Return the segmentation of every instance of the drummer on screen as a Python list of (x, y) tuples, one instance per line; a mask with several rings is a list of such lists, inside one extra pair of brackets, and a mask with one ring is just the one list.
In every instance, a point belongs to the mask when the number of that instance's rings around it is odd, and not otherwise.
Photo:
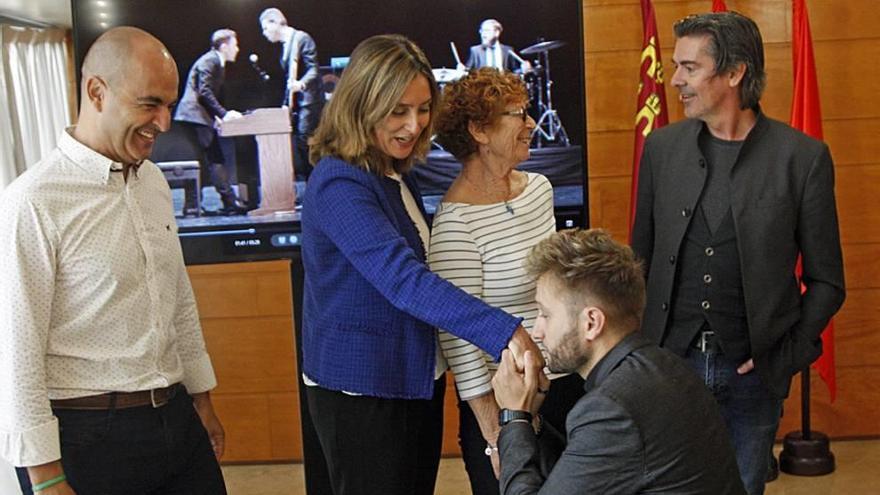
[(507, 70), (519, 73), (526, 73), (531, 71), (531, 64), (517, 55), (511, 46), (500, 43), (500, 36), (503, 29), (501, 23), (495, 19), (485, 19), (480, 25), (479, 33), (481, 38), (481, 44), (470, 47), (469, 57), (467, 63), (457, 65), (457, 70), (468, 70), (486, 67), (494, 67), (500, 70)]

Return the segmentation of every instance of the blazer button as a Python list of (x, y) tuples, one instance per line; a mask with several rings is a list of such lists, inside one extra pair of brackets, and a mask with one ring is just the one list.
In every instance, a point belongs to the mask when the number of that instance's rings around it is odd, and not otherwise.
[(705, 310), (709, 310), (711, 306), (709, 301), (705, 300), (701, 302), (701, 307)]
[(699, 161), (699, 165), (701, 168), (705, 168), (706, 167), (706, 163), (705, 159), (701, 158)]
[(704, 274), (703, 279), (706, 284), (710, 284), (712, 282), (712, 278), (711, 274)]
[(706, 247), (704, 253), (705, 251), (706, 256), (708, 256), (710, 257), (714, 255), (714, 249), (711, 247)]
[(675, 264), (676, 258), (676, 256), (675, 255), (671, 255), (669, 258), (669, 263), (671, 264)]
[(668, 310), (668, 304), (664, 302), (664, 303), (661, 304), (661, 310), (665, 312), (666, 311)]
[(681, 211), (681, 215), (684, 217), (689, 217), (691, 214), (691, 209), (689, 208), (685, 208)]

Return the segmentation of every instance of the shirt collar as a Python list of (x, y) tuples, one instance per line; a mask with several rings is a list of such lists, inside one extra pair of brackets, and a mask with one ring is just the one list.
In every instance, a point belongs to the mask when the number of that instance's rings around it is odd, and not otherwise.
[[(87, 175), (95, 180), (104, 184), (108, 184), (111, 171), (122, 172), (123, 168), (123, 164), (112, 160), (90, 148), (77, 140), (72, 136), (75, 126), (71, 126), (62, 131), (61, 135), (58, 141), (58, 148), (65, 156), (84, 171)], [(136, 174), (138, 165), (134, 165), (133, 170)]]

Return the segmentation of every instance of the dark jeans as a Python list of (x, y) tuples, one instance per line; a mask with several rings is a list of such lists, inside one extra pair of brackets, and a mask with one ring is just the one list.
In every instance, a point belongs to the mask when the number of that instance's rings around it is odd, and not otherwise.
[(306, 387), (309, 410), (324, 454), (335, 495), (433, 495), (441, 451), (443, 420), (443, 400), (445, 389), (445, 376), (434, 384), (434, 396), (432, 400), (386, 399), (368, 396), (353, 396), (315, 386)]
[[(492, 495), (499, 494), (499, 482), (494, 474), (489, 457), (485, 455), (486, 441), (483, 437), (476, 418), (467, 402), (459, 400), (458, 404), (460, 424), (459, 431), (459, 443), (461, 447), (463, 459), (468, 475), (473, 495)], [(583, 380), (578, 374), (572, 374), (552, 381), (548, 395), (539, 411), (545, 422), (551, 424), (559, 433), (565, 434), (565, 421), (567, 414), (584, 393)]]
[[(219, 465), (213, 453), (209, 438), (192, 404), (191, 398), (181, 389), (167, 405), (155, 409), (150, 406), (115, 410), (89, 411), (56, 409), (52, 412), (58, 418), (60, 428), (62, 463), (68, 482), (76, 493), (87, 495), (140, 495), (144, 494), (167, 495), (208, 495), (227, 494)], [(32, 495), (31, 484), (25, 468), (16, 468), (23, 495)]]
[(742, 375), (737, 374), (736, 369), (741, 363), (731, 361), (721, 354), (710, 351), (705, 353), (693, 348), (688, 351), (686, 359), (690, 366), (697, 372), (717, 401), (731, 438), (743, 484), (750, 495), (763, 494), (769, 465), (769, 460), (779, 423), (783, 399), (774, 398), (755, 371)]

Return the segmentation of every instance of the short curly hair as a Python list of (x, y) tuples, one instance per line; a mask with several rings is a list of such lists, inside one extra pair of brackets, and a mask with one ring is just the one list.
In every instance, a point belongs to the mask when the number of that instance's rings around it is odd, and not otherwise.
[(466, 158), (478, 150), (477, 144), (468, 128), (470, 121), (479, 126), (490, 125), (496, 122), (500, 115), (508, 105), (515, 104), (528, 105), (528, 96), (525, 84), (517, 75), (509, 72), (502, 72), (493, 68), (485, 67), (471, 72), (465, 77), (444, 87), (441, 108), (435, 124), (435, 141), (459, 160)]

